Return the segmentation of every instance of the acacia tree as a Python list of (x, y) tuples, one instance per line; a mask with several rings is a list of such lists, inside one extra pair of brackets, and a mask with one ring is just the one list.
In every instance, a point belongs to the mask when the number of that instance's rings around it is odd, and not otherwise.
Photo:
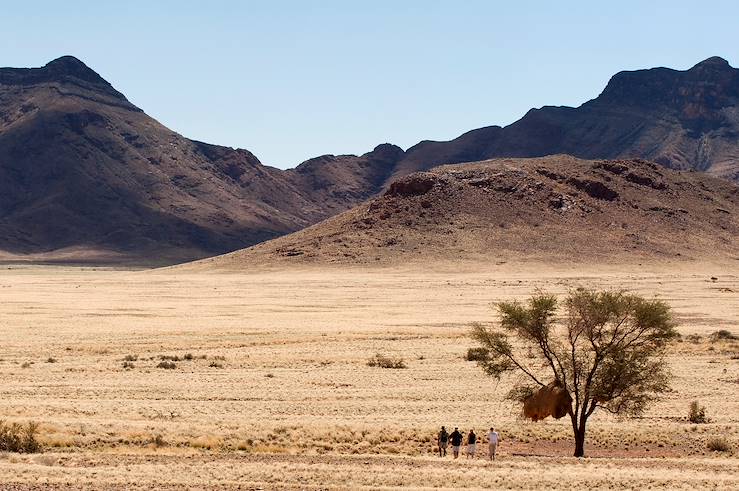
[(575, 442), (575, 457), (584, 456), (586, 425), (589, 417), (599, 408), (618, 415), (639, 415), (659, 394), (668, 390), (669, 373), (664, 354), (668, 342), (677, 336), (670, 308), (665, 302), (623, 292), (599, 291), (579, 289), (569, 293), (564, 303), (564, 317), (557, 319), (557, 297), (546, 294), (535, 294), (524, 304), (517, 302), (503, 302), (496, 305), (500, 315), (500, 330), (492, 330), (478, 324), (473, 327), (472, 336), (481, 348), (478, 362), (487, 374), (499, 379), (508, 372), (523, 374), (507, 397), (522, 402), (552, 380), (571, 396), (569, 411)]

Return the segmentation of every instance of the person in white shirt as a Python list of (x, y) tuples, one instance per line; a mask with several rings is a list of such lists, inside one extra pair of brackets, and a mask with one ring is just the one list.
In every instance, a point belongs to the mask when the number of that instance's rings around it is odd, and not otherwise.
[(488, 447), (490, 460), (495, 460), (495, 457), (498, 443), (500, 439), (499, 434), (492, 426), (487, 434)]

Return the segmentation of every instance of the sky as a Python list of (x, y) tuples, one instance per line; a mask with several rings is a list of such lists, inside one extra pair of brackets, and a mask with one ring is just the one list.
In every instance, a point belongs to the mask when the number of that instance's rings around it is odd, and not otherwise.
[(517, 1), (381, 1), (224, 1), (40, 1), (28, 2), (1, 2), (3, 31), (0, 46), (0, 66), (37, 67), (65, 54), (78, 57), (150, 115), (184, 136), (210, 143), (249, 149), (265, 164), (283, 168), (293, 167), (309, 158), (325, 154), (362, 154), (387, 141), (406, 149), (422, 140), (448, 140), (479, 126), (511, 124), (531, 108), (546, 105), (578, 105), (597, 96), (615, 72), (660, 66), (684, 70), (713, 55), (720, 56), (739, 67), (739, 1)]

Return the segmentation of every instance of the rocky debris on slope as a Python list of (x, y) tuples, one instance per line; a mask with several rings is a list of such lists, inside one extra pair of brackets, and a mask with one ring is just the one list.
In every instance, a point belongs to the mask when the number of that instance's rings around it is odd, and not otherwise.
[(657, 259), (683, 259), (711, 257), (723, 260), (739, 257), (739, 244), (734, 240), (739, 233), (739, 194), (734, 184), (699, 173), (676, 172), (643, 160), (582, 161), (565, 155), (534, 159), (502, 159), (470, 164), (444, 166), (431, 171), (412, 174), (395, 181), (383, 195), (340, 215), (302, 231), (214, 260), (214, 266), (239, 267), (240, 262), (255, 264), (284, 260), (303, 263), (319, 262), (359, 264), (383, 264), (408, 261), (447, 260), (519, 261), (528, 258), (551, 261), (633, 260), (637, 257)]

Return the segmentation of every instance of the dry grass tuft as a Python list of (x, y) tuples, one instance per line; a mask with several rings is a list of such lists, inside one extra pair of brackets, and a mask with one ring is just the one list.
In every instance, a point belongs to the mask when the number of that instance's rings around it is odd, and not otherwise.
[(38, 433), (38, 423), (32, 422), (28, 422), (25, 426), (15, 422), (9, 424), (0, 419), (0, 451), (18, 453), (37, 453), (41, 451), (41, 446), (37, 439)]
[(728, 441), (722, 437), (715, 437), (708, 440), (706, 445), (709, 450), (716, 452), (731, 452), (732, 448)]
[(403, 369), (407, 368), (405, 361), (401, 358), (394, 358), (378, 353), (377, 353), (367, 361), (367, 365), (371, 367), (376, 367), (390, 369)]

